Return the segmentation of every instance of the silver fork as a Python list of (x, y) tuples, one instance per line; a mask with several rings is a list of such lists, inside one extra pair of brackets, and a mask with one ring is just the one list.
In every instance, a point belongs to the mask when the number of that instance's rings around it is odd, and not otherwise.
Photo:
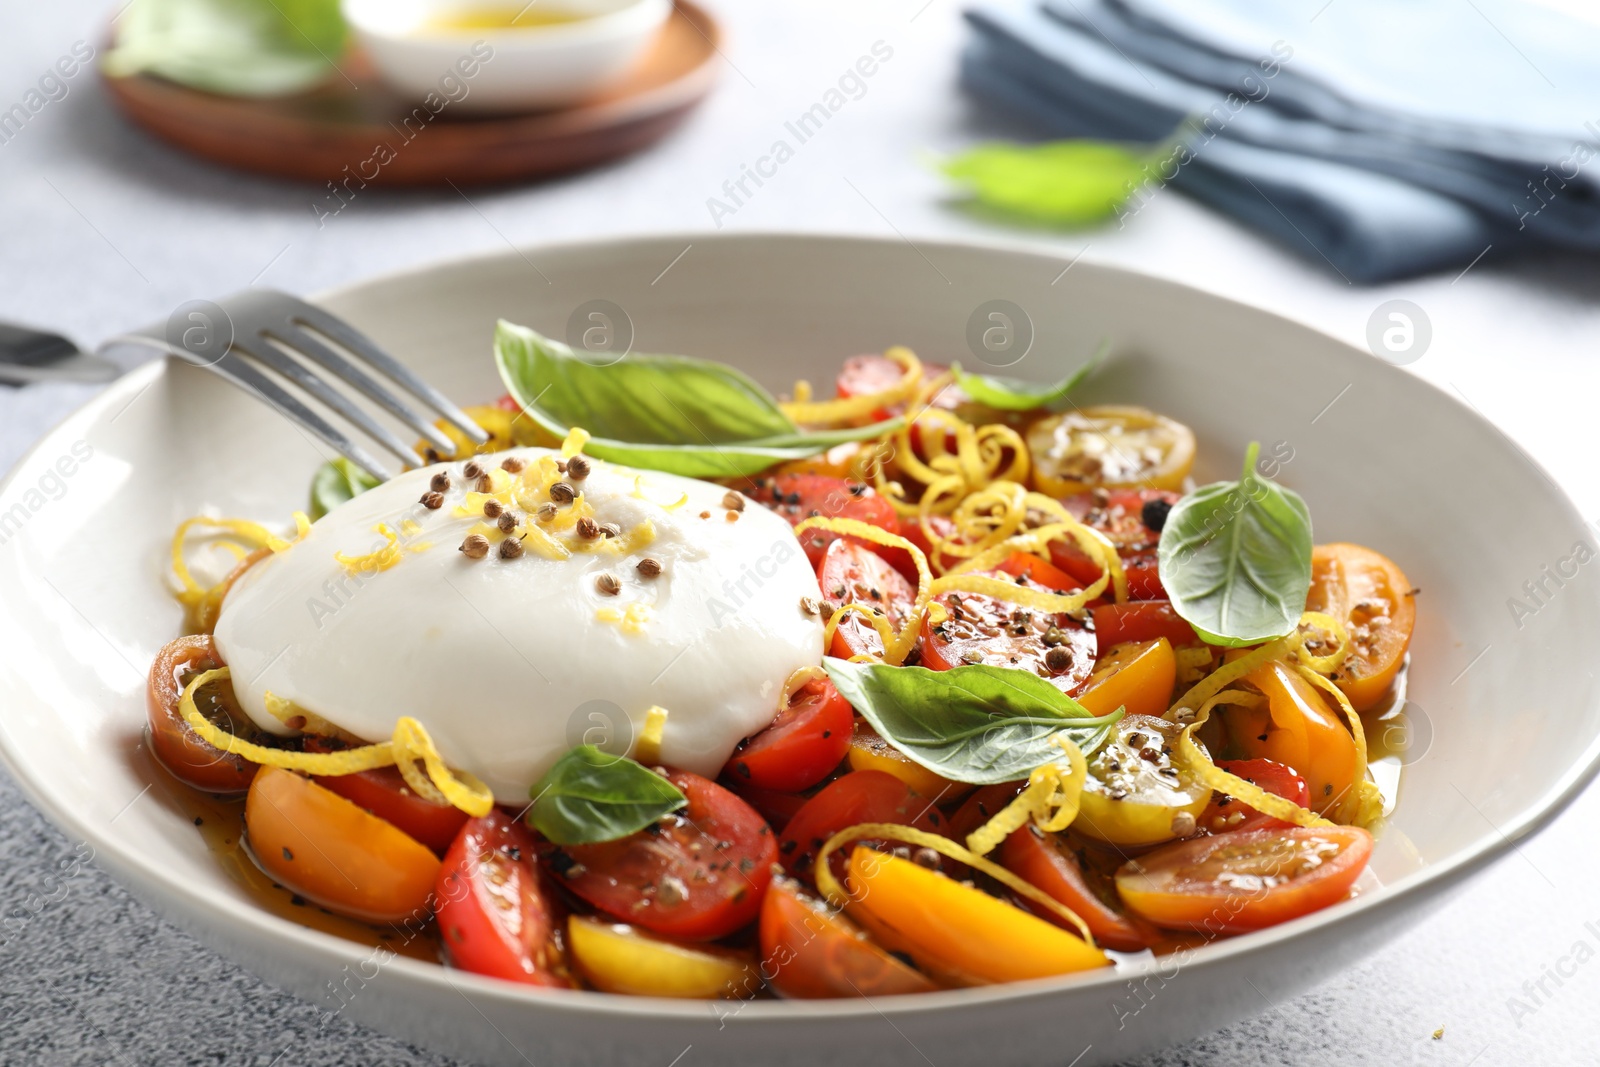
[(212, 302), (196, 301), (185, 305), (167, 322), (108, 339), (99, 351), (122, 345), (153, 348), (215, 373), (277, 410), (376, 478), (386, 480), (396, 473), (280, 383), (283, 379), (410, 466), (426, 464), (427, 459), (312, 368), (322, 368), (420, 436), (443, 457), (454, 455), (455, 445), (427, 417), (396, 394), (395, 385), (480, 445), (488, 435), (451, 401), (346, 322), (287, 293), (252, 288)]

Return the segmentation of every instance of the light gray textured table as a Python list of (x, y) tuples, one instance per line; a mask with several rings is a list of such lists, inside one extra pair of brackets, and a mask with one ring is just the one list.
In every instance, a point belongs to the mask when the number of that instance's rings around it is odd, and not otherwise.
[[(311, 206), (320, 191), (232, 174), (184, 158), (123, 127), (87, 74), (0, 150), (0, 318), (53, 326), (87, 342), (164, 317), (181, 302), (259, 283), (305, 293), (412, 264), (520, 243), (647, 231), (776, 228), (1022, 241), (1092, 260), (1133, 266), (1279, 311), (1360, 344), (1372, 309), (1395, 296), (1416, 301), (1433, 321), (1432, 349), (1411, 369), (1460, 394), (1501, 425), (1563, 482), (1587, 515), (1600, 515), (1600, 475), (1594, 470), (1593, 404), (1600, 388), (1600, 263), (1557, 256), (1501, 267), (1490, 257), (1463, 274), (1363, 290), (1286, 255), (1169, 191), (1158, 195), (1128, 226), (1059, 239), (993, 230), (950, 210), (926, 158), (998, 131), (969, 113), (952, 85), (959, 26), (953, 0), (883, 0), (866, 16), (852, 0), (718, 3), (731, 31), (721, 89), (678, 135), (643, 156), (588, 174), (513, 192), (387, 194), (370, 190), (320, 228)], [(1150, 1060), (1158, 1065), (1401, 1064), (1592, 1064), (1599, 1061), (1600, 849), (1595, 848), (1600, 796), (1592, 792), (1558, 823), (1367, 963), (1290, 1002), (1263, 1002), (1261, 1016)], [(0, 1064), (438, 1064), (446, 1061), (339, 1020), (319, 1031), (313, 1010), (199, 947), (90, 865), (60, 887), (48, 877), (74, 850), (0, 775), (0, 915), (13, 916), (0, 935)], [(10, 106), (78, 39), (98, 43), (111, 6), (98, 0), (0, 1), (0, 109)], [(706, 201), (766, 152), (787, 119), (805, 110), (880, 39), (894, 51), (865, 89), (732, 215), (714, 220)], [(0, 468), (90, 393), (71, 387), (0, 388)], [(1534, 77), (1508, 43), (1504, 68), (1485, 77)]]

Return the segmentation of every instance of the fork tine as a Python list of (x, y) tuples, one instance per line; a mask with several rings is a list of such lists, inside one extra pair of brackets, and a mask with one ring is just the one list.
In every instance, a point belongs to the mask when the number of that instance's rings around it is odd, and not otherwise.
[(268, 336), (287, 346), (337, 376), (428, 441), (441, 456), (449, 457), (455, 454), (457, 446), (428, 420), (412, 410), (353, 363), (341, 356), (311, 333), (297, 326), (278, 333), (269, 331)]
[(363, 335), (338, 318), (312, 305), (296, 300), (296, 307), (290, 318), (298, 325), (311, 328), (329, 338), (371, 365), (431, 407), (475, 442), (481, 444), (488, 440), (488, 435), (469, 417), (440, 392), (383, 351)]
[(356, 405), (345, 395), (332, 387), (324, 380), (276, 348), (265, 335), (247, 338), (235, 337), (232, 350), (243, 354), (283, 376), (352, 423), (404, 462), (417, 466), (425, 465), (425, 461), (414, 449)]

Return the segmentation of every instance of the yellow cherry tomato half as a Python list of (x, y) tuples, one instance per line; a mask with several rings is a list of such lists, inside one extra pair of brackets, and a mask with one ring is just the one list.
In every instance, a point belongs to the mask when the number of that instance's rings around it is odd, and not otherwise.
[(1098, 660), (1084, 690), (1076, 696), (1078, 702), (1096, 716), (1108, 714), (1122, 707), (1128, 715), (1161, 717), (1170, 705), (1176, 678), (1176, 657), (1168, 640), (1164, 637), (1151, 641), (1118, 645)]
[(384, 923), (412, 919), (425, 920), (430, 914), (430, 898), (438, 877), (441, 861), (431, 850), (389, 823), (335, 793), (290, 770), (263, 766), (253, 779), (246, 801), (245, 819), (251, 851), (260, 867), (277, 881), (329, 910), (362, 920)]
[(1385, 556), (1357, 544), (1338, 543), (1314, 546), (1312, 563), (1312, 582), (1306, 609), (1327, 614), (1343, 622), (1352, 642), (1349, 657), (1331, 676), (1358, 712), (1376, 706), (1388, 692), (1404, 660), (1414, 628), (1416, 615), (1413, 588), (1401, 569)]
[(1150, 846), (1192, 834), (1213, 790), (1173, 762), (1172, 752), (1181, 727), (1160, 718), (1144, 715), (1127, 715), (1117, 723), (1112, 737), (1089, 761), (1089, 772), (1081, 795), (1079, 813), (1071, 828), (1084, 835), (1119, 846), (1136, 847)]
[(1324, 814), (1342, 800), (1355, 781), (1358, 771), (1356, 745), (1343, 719), (1319, 690), (1283, 662), (1272, 662), (1246, 676), (1246, 680), (1268, 698), (1266, 713), (1229, 711), (1227, 719), (1233, 742), (1249, 758), (1269, 758), (1292, 768), (1306, 780), (1310, 796), (1309, 809)]
[(1109, 965), (1104, 953), (1072, 934), (1028, 912), (918, 864), (863, 847), (856, 847), (849, 858), (847, 882), (852, 900), (848, 910), (885, 948), (906, 954), (917, 967), (955, 984), (999, 983), (1060, 975)]
[(729, 951), (679, 944), (625, 924), (613, 923), (575, 915), (568, 919), (568, 943), (570, 954), (589, 983), (601, 991), (620, 994), (701, 999), (740, 996), (759, 988), (761, 983), (752, 957)]
[(1179, 491), (1194, 462), (1196, 445), (1194, 434), (1187, 426), (1140, 407), (1107, 405), (1078, 409), (1042, 419), (1028, 431), (1026, 440), (1032, 457), (1034, 487), (1049, 496), (1063, 498), (1097, 489), (1146, 488)]
[(848, 754), (848, 761), (852, 771), (875, 770), (886, 772), (898, 778), (911, 789), (935, 803), (942, 804), (963, 796), (973, 789), (973, 785), (945, 778), (912, 760), (891, 745), (864, 722), (856, 722)]

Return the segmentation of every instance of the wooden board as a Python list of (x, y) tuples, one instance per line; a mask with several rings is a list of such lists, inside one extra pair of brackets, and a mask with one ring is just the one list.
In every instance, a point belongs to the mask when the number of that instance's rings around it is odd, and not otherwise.
[(452, 115), (448, 107), (426, 124), (402, 125), (415, 106), (384, 86), (363, 55), (349, 54), (340, 64), (350, 80), (339, 78), (314, 91), (287, 98), (256, 100), (213, 95), (149, 75), (104, 79), (113, 101), (134, 123), (179, 148), (230, 167), (288, 178), (337, 184), (358, 173), (370, 184), (395, 186), (482, 185), (555, 175), (602, 163), (646, 147), (673, 129), (714, 86), (720, 29), (709, 13), (688, 0), (678, 0), (674, 13), (651, 50), (624, 82), (581, 105), (550, 112), (506, 115)]

